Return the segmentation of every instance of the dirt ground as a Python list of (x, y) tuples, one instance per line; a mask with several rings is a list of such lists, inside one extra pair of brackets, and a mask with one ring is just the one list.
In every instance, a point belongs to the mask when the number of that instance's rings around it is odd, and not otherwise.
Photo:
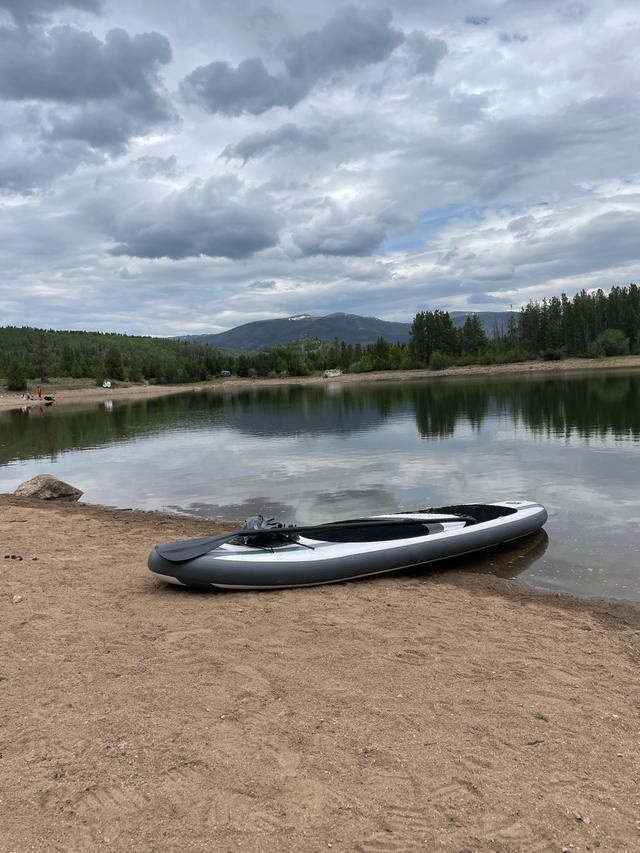
[[(277, 379), (244, 379), (234, 378), (196, 384), (172, 385), (154, 385), (132, 384), (111, 389), (105, 389), (91, 385), (84, 388), (67, 388), (47, 385), (44, 393), (55, 393), (56, 405), (63, 403), (76, 403), (123, 399), (143, 399), (198, 390), (221, 390), (301, 384), (324, 384), (330, 383), (348, 384), (366, 382), (409, 381), (428, 378), (478, 376), (538, 373), (558, 373), (611, 369), (636, 369), (640, 367), (640, 356), (632, 355), (599, 359), (567, 359), (560, 361), (534, 361), (496, 365), (473, 365), (449, 368), (439, 371), (424, 369), (345, 374), (328, 380), (318, 376)], [(19, 393), (5, 391), (0, 393), (0, 411), (17, 408), (24, 405), (33, 406), (40, 405), (38, 400), (23, 401)]]
[[(156, 542), (216, 532), (209, 521), (0, 496), (0, 850), (4, 853), (31, 851), (339, 851), (454, 851), (458, 852), (640, 851), (640, 610), (621, 604), (589, 602), (529, 590), (515, 582), (455, 567), (317, 588), (256, 593), (201, 593), (165, 586), (145, 569), (147, 552)], [(526, 539), (506, 553), (515, 560)]]

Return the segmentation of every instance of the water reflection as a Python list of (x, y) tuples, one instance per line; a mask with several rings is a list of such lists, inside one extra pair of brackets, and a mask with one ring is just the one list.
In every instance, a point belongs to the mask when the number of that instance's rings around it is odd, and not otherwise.
[(81, 407), (57, 407), (27, 414), (18, 410), (0, 415), (0, 491), (9, 491), (35, 473), (52, 472), (83, 489), (88, 502), (185, 512), (237, 520), (261, 511), (284, 520), (313, 523), (341, 517), (442, 504), (528, 497), (544, 502), (550, 512), (548, 553), (537, 555), (522, 573), (526, 579), (551, 588), (639, 599), (640, 523), (637, 500), (640, 439), (640, 373), (599, 373), (581, 376), (464, 380), (319, 386), (286, 386), (235, 393), (194, 393), (134, 402), (116, 401)]
[(45, 409), (7, 412), (0, 416), (0, 466), (18, 460), (45, 457), (53, 459), (68, 449), (94, 448), (147, 435), (179, 430), (206, 430), (218, 425), (259, 438), (327, 435), (346, 436), (380, 428), (386, 421), (413, 416), (420, 436), (424, 438), (452, 438), (462, 422), (478, 433), (488, 420), (505, 419), (515, 427), (524, 426), (533, 435), (584, 439), (611, 437), (640, 439), (640, 375), (598, 374), (584, 378), (488, 380), (438, 380), (431, 383), (408, 383), (343, 386), (329, 394), (323, 386), (287, 386), (236, 393), (191, 394), (133, 402), (105, 400), (102, 406), (68, 407), (46, 410), (46, 429), (33, 420), (33, 415), (45, 416)]
[(438, 562), (402, 573), (412, 577), (422, 577), (425, 573), (450, 571), (489, 574), (500, 577), (513, 579), (526, 572), (537, 561), (544, 557), (549, 544), (549, 537), (544, 529), (522, 539), (482, 552)]

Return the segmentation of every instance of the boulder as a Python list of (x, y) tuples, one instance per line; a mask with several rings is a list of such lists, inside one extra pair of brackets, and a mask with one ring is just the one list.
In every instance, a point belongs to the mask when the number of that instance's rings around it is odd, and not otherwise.
[(60, 480), (55, 476), (47, 474), (41, 474), (19, 485), (14, 493), (16, 496), (36, 498), (44, 500), (52, 500), (57, 499), (61, 500), (76, 501), (83, 495), (82, 491)]

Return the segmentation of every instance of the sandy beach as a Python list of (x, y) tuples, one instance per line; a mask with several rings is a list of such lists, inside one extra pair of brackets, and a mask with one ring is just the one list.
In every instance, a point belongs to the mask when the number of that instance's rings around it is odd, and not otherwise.
[[(260, 593), (198, 593), (165, 586), (146, 570), (146, 554), (156, 542), (216, 532), (213, 522), (151, 513), (119, 511), (79, 504), (44, 503), (0, 495), (0, 717), (0, 849), (5, 853), (32, 851), (367, 851), (500, 851), (637, 851), (640, 847), (640, 791), (638, 761), (640, 730), (640, 611), (630, 605), (583, 600), (533, 591), (514, 581), (470, 572), (468, 564), (333, 586)], [(515, 560), (531, 545), (525, 540), (480, 562)]]
[[(436, 371), (424, 369), (345, 374), (328, 380), (318, 376), (277, 379), (249, 379), (231, 378), (202, 383), (174, 385), (155, 385), (131, 384), (110, 389), (105, 389), (92, 385), (85, 388), (60, 389), (54, 388), (56, 405), (63, 403), (79, 403), (106, 400), (131, 399), (145, 399), (200, 390), (223, 390), (301, 384), (308, 385), (334, 383), (344, 384), (370, 382), (408, 381), (446, 377), (467, 377), (498, 376), (514, 374), (562, 374), (567, 372), (640, 368), (640, 355), (634, 355), (599, 359), (567, 359), (560, 361), (534, 361), (497, 365), (472, 365)], [(32, 406), (41, 405), (38, 400), (23, 401), (20, 394), (4, 391), (0, 396), (0, 411), (18, 408), (25, 405)], [(53, 393), (50, 389), (44, 393)]]

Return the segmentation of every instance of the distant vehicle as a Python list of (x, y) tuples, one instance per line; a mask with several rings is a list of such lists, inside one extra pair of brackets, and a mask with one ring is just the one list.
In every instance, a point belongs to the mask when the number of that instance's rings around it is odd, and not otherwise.
[(105, 380), (102, 385), (103, 388), (109, 389), (113, 386), (112, 385), (111, 381)]
[(223, 377), (229, 377), (231, 376), (231, 372), (227, 370), (224, 370), (220, 371), (220, 376)]

